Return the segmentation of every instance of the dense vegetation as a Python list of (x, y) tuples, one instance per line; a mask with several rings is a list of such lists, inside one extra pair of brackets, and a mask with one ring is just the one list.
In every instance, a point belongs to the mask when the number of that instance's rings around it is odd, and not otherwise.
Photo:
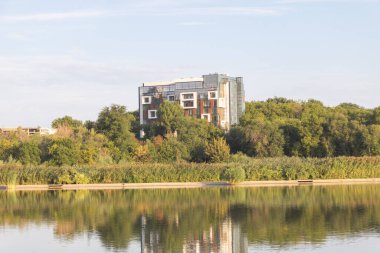
[(380, 155), (380, 107), (372, 110), (363, 108), (353, 104), (342, 104), (336, 107), (326, 107), (319, 101), (311, 100), (304, 102), (298, 102), (281, 98), (276, 98), (261, 102), (250, 102), (246, 104), (246, 111), (242, 118), (239, 126), (234, 127), (228, 136), (229, 143), (233, 152), (241, 151), (251, 156), (265, 157), (290, 156), (313, 157), (360, 156), (369, 156)]
[[(343, 104), (336, 107), (326, 107), (318, 101), (299, 102), (278, 98), (262, 102), (249, 102), (239, 125), (235, 126), (227, 133), (203, 120), (183, 116), (182, 107), (175, 103), (164, 102), (158, 112), (159, 118), (153, 125), (140, 127), (137, 112), (128, 112), (124, 106), (114, 105), (104, 108), (94, 122), (88, 121), (84, 123), (68, 116), (54, 120), (51, 125), (58, 130), (56, 134), (47, 136), (28, 136), (20, 130), (15, 132), (0, 135), (0, 183), (67, 183), (112, 182), (217, 181), (221, 180), (236, 181), (244, 180), (327, 178), (338, 178), (379, 177), (380, 133), (380, 107), (375, 109), (367, 109), (351, 104)], [(142, 127), (147, 135), (140, 141), (137, 137)], [(334, 159), (320, 160), (307, 158), (328, 158), (341, 157)], [(268, 157), (276, 157), (276, 159), (262, 159)], [(365, 157), (355, 159), (350, 157)]]
[(31, 184), (75, 184), (98, 183), (142, 183), (165, 182), (210, 182), (227, 181), (231, 182), (263, 180), (290, 180), (313, 179), (336, 179), (359, 178), (380, 178), (380, 157), (342, 158), (276, 158), (254, 159), (241, 155), (233, 155), (229, 163), (198, 164), (194, 163), (153, 163), (155, 164), (132, 163), (117, 165), (102, 165), (71, 167), (22, 166), (12, 165), (2, 165), (0, 176), (0, 185)]
[(247, 102), (245, 114), (242, 116), (240, 125), (234, 126), (228, 134), (203, 120), (183, 116), (183, 111), (177, 103), (164, 102), (158, 111), (159, 119), (155, 124), (143, 127), (146, 133), (144, 140), (137, 140), (141, 128), (139, 124), (138, 113), (128, 112), (124, 106), (114, 105), (103, 109), (95, 122), (88, 121), (84, 123), (67, 116), (54, 120), (51, 125), (58, 130), (54, 136), (26, 136), (22, 131), (0, 135), (0, 163), (31, 165), (43, 164), (53, 166), (126, 164), (132, 162), (155, 163), (165, 163), (185, 161), (190, 162), (205, 162), (216, 163), (227, 162), (230, 158), (230, 153), (242, 153), (251, 157), (279, 157), (283, 156), (300, 157), (374, 156), (380, 155), (380, 107), (373, 109), (367, 109), (351, 104), (342, 104), (336, 107), (326, 107), (320, 102), (313, 100), (301, 102), (278, 98), (260, 102)]
[[(61, 191), (39, 192), (0, 192), (0, 227), (21, 228), (26, 234), (31, 224), (48, 224), (54, 227), (54, 236), (61, 240), (71, 241), (75, 238), (99, 238), (103, 246), (112, 251), (126, 251), (133, 240), (140, 240), (144, 232), (147, 244), (150, 238), (157, 238), (157, 247), (163, 252), (182, 252), (184, 244), (197, 240), (207, 248), (208, 237), (211, 233), (216, 237), (228, 227), (229, 220), (233, 227), (234, 239), (241, 239), (256, 248), (263, 244), (282, 249), (305, 243), (321, 244), (335, 236), (345, 238), (355, 233), (372, 233), (374, 237), (380, 230), (380, 185), (359, 186), (300, 187), (280, 188), (218, 188), (196, 189), (101, 191)], [(146, 218), (143, 226), (141, 217)], [(213, 238), (214, 242), (220, 241)]]

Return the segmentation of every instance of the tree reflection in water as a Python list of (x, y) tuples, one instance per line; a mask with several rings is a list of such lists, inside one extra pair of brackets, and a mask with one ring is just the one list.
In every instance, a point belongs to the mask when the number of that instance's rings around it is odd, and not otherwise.
[(323, 243), (330, 235), (351, 235), (356, 233), (379, 232), (380, 216), (380, 185), (360, 185), (354, 186), (305, 187), (277, 188), (218, 188), (196, 189), (147, 190), (61, 191), (39, 192), (0, 192), (0, 227), (15, 226), (24, 227), (30, 224), (54, 224), (56, 238), (69, 240), (82, 233), (97, 234), (105, 248), (112, 250), (122, 250), (127, 248), (131, 241), (140, 240), (142, 252), (248, 252), (248, 245), (266, 245), (280, 248), (302, 243)]

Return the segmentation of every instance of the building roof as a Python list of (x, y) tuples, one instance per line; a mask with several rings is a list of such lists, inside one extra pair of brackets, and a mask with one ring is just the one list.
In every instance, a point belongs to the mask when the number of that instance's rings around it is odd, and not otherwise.
[(144, 87), (151, 86), (156, 86), (169, 85), (177, 83), (195, 82), (204, 82), (203, 77), (192, 77), (188, 78), (183, 78), (177, 79), (170, 81), (151, 82), (142, 83)]

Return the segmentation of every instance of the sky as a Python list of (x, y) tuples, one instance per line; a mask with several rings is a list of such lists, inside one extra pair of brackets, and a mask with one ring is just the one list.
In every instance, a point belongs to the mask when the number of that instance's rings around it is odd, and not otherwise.
[(335, 106), (343, 102), (355, 103), (368, 108), (380, 106), (380, 0), (137, 0), (0, 0), (0, 127), (35, 126), (49, 127), (53, 119), (67, 115), (82, 120), (95, 120), (101, 109), (112, 104), (125, 105), (130, 111), (138, 109), (137, 88), (144, 82), (170, 80), (182, 77), (198, 77), (210, 73), (223, 73), (244, 78), (247, 100), (264, 100), (274, 97), (284, 97), (297, 100), (317, 99), (329, 106)]

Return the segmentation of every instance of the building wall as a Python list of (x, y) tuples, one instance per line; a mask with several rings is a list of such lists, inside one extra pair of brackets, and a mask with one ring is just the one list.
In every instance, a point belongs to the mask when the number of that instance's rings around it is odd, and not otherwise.
[[(158, 119), (152, 118), (153, 113), (158, 110), (161, 103), (165, 100), (176, 102), (181, 104), (184, 109), (184, 115), (199, 118), (205, 118), (210, 122), (223, 128), (228, 130), (232, 124), (237, 124), (242, 114), (244, 103), (244, 89), (241, 76), (237, 78), (219, 74), (204, 75), (202, 78), (193, 79), (179, 80), (173, 82), (147, 83), (139, 88), (140, 120), (140, 124), (150, 124)], [(215, 92), (217, 98), (210, 98), (211, 92)], [(193, 100), (188, 100), (188, 97), (191, 97), (191, 93), (194, 93)], [(190, 96), (184, 96), (187, 92)], [(149, 100), (149, 103), (146, 103), (145, 99)]]

